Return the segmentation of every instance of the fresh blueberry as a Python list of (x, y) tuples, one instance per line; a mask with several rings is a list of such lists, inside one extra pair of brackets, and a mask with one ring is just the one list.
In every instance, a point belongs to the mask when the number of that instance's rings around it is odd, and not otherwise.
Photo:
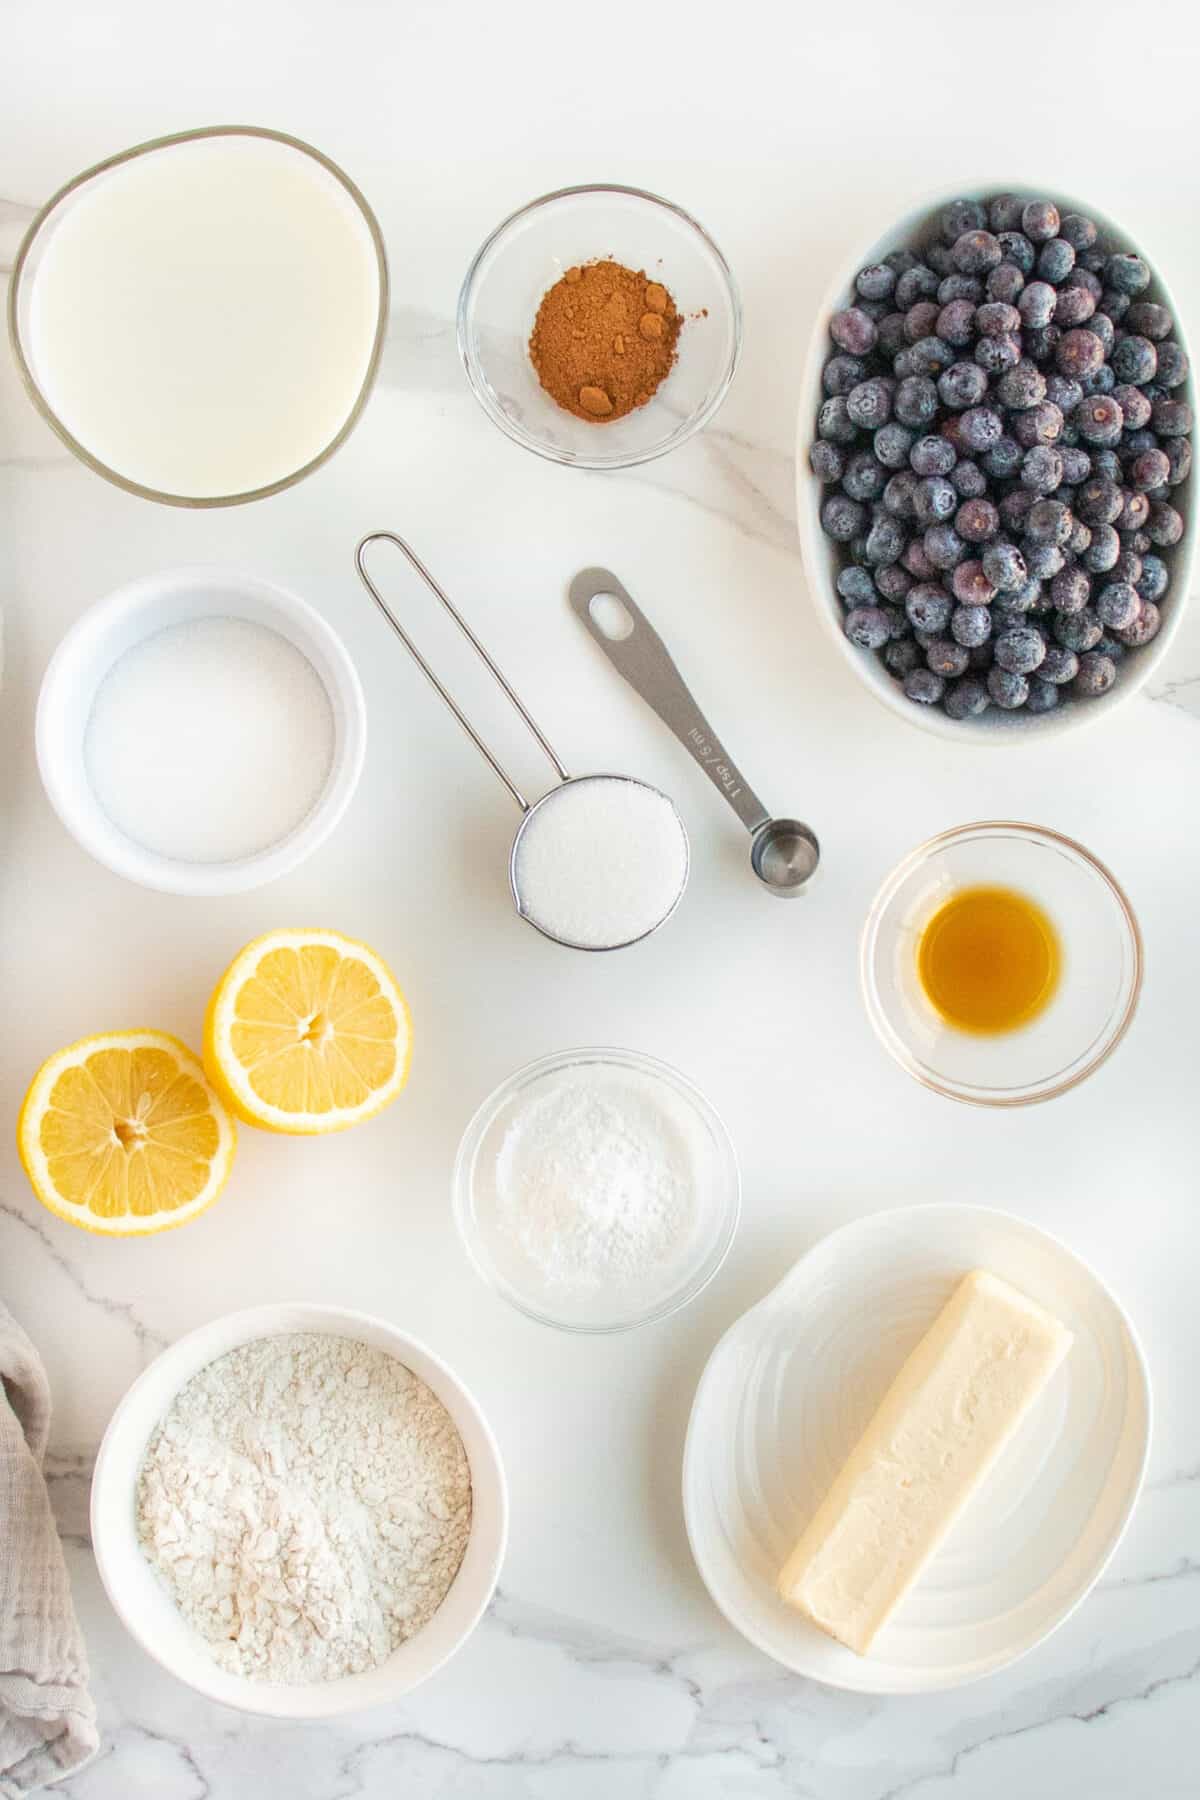
[(1091, 248), (1097, 241), (1097, 228), (1092, 220), (1083, 215), (1072, 212), (1064, 215), (1060, 221), (1059, 234), (1077, 253)]
[(1161, 548), (1170, 546), (1179, 542), (1183, 534), (1184, 522), (1180, 513), (1170, 504), (1157, 501), (1151, 504), (1146, 529), (1153, 544)]
[[(1030, 491), (1021, 487), (1016, 487), (1004, 494), (998, 508), (1003, 525), (1011, 532), (1016, 533), (1023, 531), (1025, 520), (1036, 498)], [(1018, 457), (1021, 454), (1018, 446)]]
[(1062, 329), (1054, 324), (1038, 328), (1026, 327), (1022, 335), (1023, 351), (1037, 363), (1048, 363), (1052, 360), (1058, 343), (1062, 335)]
[(894, 397), (893, 407), (896, 418), (904, 424), (919, 430), (930, 424), (936, 416), (938, 405), (938, 391), (935, 383), (926, 376), (913, 374), (901, 381)]
[(963, 273), (971, 275), (984, 275), (1001, 262), (1004, 253), (997, 237), (985, 229), (970, 229), (962, 232), (954, 242), (952, 253), (955, 268)]
[(1157, 350), (1157, 384), (1164, 388), (1172, 389), (1180, 385), (1186, 380), (1189, 370), (1189, 362), (1186, 354), (1175, 340), (1158, 343)]
[(1097, 523), (1091, 527), (1092, 541), (1079, 558), (1085, 569), (1095, 574), (1107, 573), (1115, 566), (1120, 554), (1120, 537), (1111, 523)]
[(1024, 203), (1018, 196), (1010, 193), (1002, 193), (989, 200), (987, 207), (987, 223), (992, 231), (998, 233), (1005, 231), (1019, 230)]
[(1112, 582), (1123, 582), (1133, 586), (1140, 580), (1142, 572), (1142, 555), (1133, 547), (1135, 534), (1123, 535), (1121, 553), (1111, 572)]
[(1107, 315), (1115, 327), (1121, 327), (1131, 304), (1130, 296), (1113, 288), (1104, 288), (1098, 306), (1098, 311)]
[(1161, 624), (1161, 615), (1158, 606), (1152, 601), (1143, 601), (1138, 617), (1131, 626), (1121, 630), (1118, 635), (1121, 642), (1130, 647), (1135, 648), (1143, 646), (1151, 641), (1157, 634)]
[[(1092, 539), (1092, 529), (1076, 516), (1073, 520), (1072, 530), (1065, 546), (1065, 553), (1068, 560), (1080, 557), (1090, 546)], [(1065, 494), (1068, 490), (1060, 488), (1060, 494)]]
[(1055, 311), (1055, 322), (1065, 328), (1079, 326), (1090, 320), (1096, 309), (1096, 302), (1089, 290), (1083, 287), (1065, 287), (1059, 289)]
[(1140, 612), (1142, 601), (1135, 588), (1124, 581), (1112, 581), (1102, 588), (1095, 602), (1095, 610), (1102, 624), (1113, 630), (1127, 629), (1134, 621)]
[(959, 563), (952, 573), (951, 586), (955, 598), (962, 606), (971, 607), (988, 606), (996, 593), (996, 588), (984, 569), (981, 560), (969, 559)]
[(915, 440), (915, 433), (902, 424), (892, 421), (875, 432), (873, 439), (873, 453), (877, 461), (885, 468), (897, 469), (906, 466), (912, 445)]
[(915, 303), (905, 314), (904, 335), (907, 343), (911, 346), (933, 333), (941, 310), (940, 305), (935, 300), (925, 299)]
[(1159, 436), (1169, 438), (1188, 435), (1192, 432), (1192, 409), (1187, 402), (1163, 397), (1154, 400), (1152, 407), (1152, 425)]
[(943, 308), (949, 303), (960, 300), (968, 300), (978, 305), (984, 297), (984, 284), (979, 277), (956, 272), (943, 278), (939, 285), (937, 297), (939, 303)]
[(1022, 213), (1022, 229), (1028, 239), (1035, 243), (1043, 243), (1058, 236), (1061, 222), (1058, 208), (1051, 201), (1032, 201), (1025, 206)]
[(1039, 670), (1038, 674), (1031, 677), (1028, 684), (1029, 689), (1026, 704), (1026, 711), (1036, 715), (1048, 712), (1057, 707), (1060, 701), (1060, 692), (1057, 686), (1042, 678)]
[(950, 571), (965, 556), (966, 546), (950, 523), (940, 523), (927, 528), (922, 541), (927, 555), (938, 571)]
[(1146, 337), (1131, 333), (1115, 343), (1111, 356), (1111, 363), (1115, 374), (1120, 382), (1143, 385), (1154, 380), (1158, 364), (1158, 354), (1154, 343)]
[(1069, 539), (1074, 521), (1069, 508), (1060, 501), (1052, 499), (1038, 499), (1030, 509), (1025, 522), (1025, 530), (1028, 538), (1035, 544), (1064, 546)]
[(898, 312), (889, 312), (877, 321), (877, 350), (889, 359), (893, 358), (907, 342), (905, 334), (905, 314)]
[(865, 528), (868, 516), (864, 506), (841, 494), (832, 494), (823, 501), (821, 509), (821, 522), (826, 534), (837, 542), (848, 543)]
[(1046, 396), (1047, 388), (1046, 378), (1032, 361), (1022, 360), (1000, 375), (996, 385), (996, 396), (1005, 407), (1015, 410), (1020, 410), (1036, 405)]
[(848, 606), (861, 607), (874, 605), (876, 597), (875, 586), (870, 574), (866, 569), (857, 567), (846, 567), (839, 571), (836, 584), (839, 594)]
[(1005, 260), (989, 271), (986, 281), (986, 292), (989, 299), (1014, 305), (1025, 284), (1025, 276), (1015, 263)]
[(860, 358), (844, 354), (837, 354), (828, 359), (824, 366), (822, 377), (823, 390), (827, 396), (845, 396), (860, 382), (867, 378), (868, 371), (867, 364)]
[(961, 410), (978, 405), (987, 391), (988, 381), (985, 371), (975, 362), (960, 361), (954, 363), (941, 374), (938, 383), (938, 393), (943, 403), (949, 408)]
[(1115, 445), (1119, 441), (1125, 420), (1120, 405), (1111, 395), (1096, 394), (1085, 399), (1077, 410), (1076, 421), (1081, 434), (1087, 442), (1103, 446)]
[(969, 298), (953, 298), (943, 305), (936, 319), (936, 334), (944, 341), (957, 348), (965, 347), (973, 341), (975, 334), (975, 305)]
[(1151, 418), (1152, 403), (1149, 397), (1138, 387), (1126, 383), (1114, 387), (1112, 396), (1122, 408), (1125, 431), (1137, 431), (1147, 426)]
[[(965, 500), (979, 498), (987, 494), (987, 479), (982, 469), (972, 459), (960, 457), (951, 474), (950, 478), (957, 491)], [(1172, 440), (1174, 444), (1186, 445), (1187, 440)]]
[(912, 588), (905, 598), (905, 609), (908, 619), (915, 629), (939, 635), (944, 633), (950, 621), (953, 608), (952, 599), (941, 586), (932, 583), (922, 582)]
[(1144, 492), (1167, 483), (1171, 471), (1168, 456), (1158, 447), (1143, 449), (1131, 462), (1126, 473), (1133, 487)]
[(910, 452), (910, 465), (918, 476), (949, 475), (957, 460), (953, 446), (942, 435), (928, 435), (917, 440)]
[(987, 642), (992, 630), (992, 617), (988, 606), (960, 606), (954, 609), (950, 622), (950, 633), (955, 642), (967, 649), (977, 648)]
[(1172, 315), (1166, 307), (1152, 302), (1134, 301), (1126, 316), (1125, 322), (1129, 330), (1143, 335), (1156, 343), (1170, 337), (1174, 329)]
[(1015, 413), (1011, 420), (1012, 433), (1023, 448), (1028, 449), (1036, 445), (1056, 442), (1061, 436), (1064, 425), (1063, 415), (1058, 406), (1048, 400), (1044, 401)]
[(885, 263), (878, 263), (862, 269), (857, 275), (855, 284), (857, 292), (862, 298), (872, 301), (886, 300), (893, 294), (897, 279), (896, 271)]
[(1026, 538), (1023, 547), (1023, 552), (1031, 579), (1039, 583), (1050, 579), (1063, 569), (1065, 561), (1064, 553), (1058, 545), (1051, 543), (1038, 543)]
[(1087, 451), (1078, 447), (1060, 447), (1060, 454), (1063, 464), (1063, 478), (1065, 483), (1073, 487), (1077, 487), (1088, 479), (1091, 472), (1091, 459)]
[(1110, 364), (1104, 363), (1081, 379), (1080, 383), (1085, 399), (1099, 394), (1108, 395), (1113, 392), (1117, 384), (1114, 372)]
[[(1173, 488), (1183, 482), (1190, 472), (1192, 461), (1192, 449), (1190, 440), (1185, 437), (1168, 439), (1163, 447), (1167, 455), (1170, 468), (1168, 479), (1168, 485)], [(956, 475), (960, 473), (962, 465), (955, 471)]]
[(1120, 489), (1116, 483), (1102, 475), (1094, 474), (1080, 486), (1076, 496), (1075, 509), (1079, 517), (1091, 526), (1111, 525), (1119, 515), (1123, 504)]
[(939, 278), (936, 272), (923, 263), (918, 263), (899, 273), (894, 293), (894, 300), (898, 309), (906, 312), (913, 304), (922, 299), (932, 299), (937, 293)]
[(976, 308), (975, 325), (980, 334), (991, 337), (1010, 335), (1021, 329), (1022, 315), (1017, 307), (998, 301), (990, 301)]
[(811, 445), (809, 454), (810, 464), (814, 473), (824, 483), (834, 484), (840, 481), (845, 471), (846, 463), (843, 449), (838, 445), (826, 439), (818, 439)]
[(999, 413), (990, 407), (975, 406), (961, 414), (960, 429), (962, 441), (973, 453), (980, 454), (993, 450), (1003, 435), (1003, 423)]
[(887, 617), (883, 610), (877, 607), (855, 607), (846, 614), (843, 627), (846, 637), (860, 648), (870, 650), (879, 650), (890, 640), (890, 629)]
[(997, 376), (1016, 365), (1021, 360), (1022, 342), (1016, 334), (999, 337), (981, 337), (975, 345), (974, 359), (988, 375)]
[(865, 356), (874, 348), (877, 337), (876, 323), (863, 311), (855, 306), (835, 313), (830, 321), (829, 329), (831, 338), (839, 348), (854, 356)]
[(951, 202), (944, 208), (939, 220), (940, 233), (945, 243), (952, 246), (963, 233), (982, 229), (987, 223), (987, 213), (982, 203), (961, 197)]
[(941, 698), (945, 689), (945, 679), (928, 668), (916, 668), (904, 677), (903, 690), (909, 699), (924, 705), (936, 704)]
[(1103, 635), (1103, 628), (1093, 608), (1089, 606), (1073, 614), (1055, 613), (1052, 626), (1053, 634), (1060, 646), (1081, 655), (1093, 649)]
[(1061, 484), (1063, 470), (1061, 455), (1057, 449), (1051, 445), (1038, 444), (1024, 452), (1020, 475), (1021, 484), (1036, 495), (1048, 495)]
[(1117, 531), (1122, 533), (1139, 531), (1148, 526), (1151, 504), (1145, 494), (1126, 489), (1123, 493), (1122, 510), (1115, 522)]
[(1105, 276), (1108, 287), (1131, 296), (1141, 293), (1150, 283), (1150, 270), (1142, 258), (1132, 254), (1118, 253), (1109, 257), (1105, 270)]
[(911, 469), (906, 468), (897, 472), (887, 479), (882, 496), (882, 502), (887, 511), (897, 518), (906, 519), (915, 517), (915, 496), (918, 478)]
[(1038, 675), (1044, 681), (1056, 684), (1066, 683), (1073, 679), (1078, 669), (1078, 658), (1076, 653), (1056, 643), (1047, 644), (1044, 658), (1038, 669)]
[(1092, 329), (1077, 327), (1066, 331), (1056, 346), (1055, 355), (1056, 366), (1061, 373), (1074, 380), (1082, 380), (1096, 371), (1104, 361), (1105, 354), (1103, 345)]
[(964, 674), (969, 664), (968, 650), (952, 639), (940, 638), (931, 643), (926, 653), (926, 665), (935, 673), (945, 678), (952, 678)]
[(910, 359), (912, 373), (919, 376), (931, 376), (935, 378), (955, 361), (954, 348), (935, 335), (927, 335), (911, 346)]
[(884, 661), (891, 673), (901, 679), (922, 662), (922, 652), (913, 637), (900, 640), (894, 640), (887, 645), (884, 652)]
[(986, 687), (975, 676), (967, 675), (948, 688), (943, 698), (943, 707), (947, 717), (959, 721), (978, 715), (985, 711), (989, 703), (989, 697)]
[(1033, 273), (1036, 260), (1036, 253), (1033, 243), (1019, 230), (999, 232), (998, 237), (1004, 260), (1016, 266), (1026, 279)]
[(952, 485), (944, 476), (929, 475), (919, 480), (914, 491), (914, 513), (919, 524), (924, 527), (952, 518), (958, 507), (958, 496)]
[(985, 544), (995, 537), (999, 529), (1000, 520), (997, 508), (991, 501), (983, 497), (969, 497), (963, 501), (955, 517), (955, 530), (970, 544)]
[(891, 415), (893, 384), (884, 377), (874, 377), (855, 386), (846, 398), (847, 411), (854, 423), (862, 429), (872, 431), (887, 423)]
[(872, 522), (866, 541), (866, 560), (874, 566), (898, 562), (907, 544), (907, 535), (899, 521), (887, 511), (880, 510)]
[(926, 553), (923, 542), (919, 539), (914, 539), (908, 546), (901, 560), (903, 568), (918, 582), (936, 582), (939, 572)]
[(1098, 275), (1092, 272), (1082, 262), (1078, 262), (1064, 285), (1064, 292), (1076, 289), (1081, 289), (1089, 294), (1095, 304), (1098, 304), (1103, 293), (1103, 284)]
[(1028, 572), (1024, 558), (1017, 546), (1005, 540), (1000, 540), (984, 548), (981, 559), (982, 568), (995, 590), (1003, 594), (1013, 592), (1023, 586), (1028, 579)]
[(1054, 609), (1064, 614), (1081, 612), (1088, 604), (1091, 594), (1091, 581), (1086, 571), (1078, 566), (1067, 566), (1055, 575), (1051, 584), (1050, 594)]
[(1015, 710), (1023, 707), (1028, 697), (1029, 685), (1025, 675), (996, 665), (987, 674), (987, 688), (990, 698), (999, 706), (1006, 710)]
[(882, 495), (887, 479), (887, 471), (877, 461), (870, 451), (863, 450), (855, 453), (846, 464), (842, 482), (843, 490), (854, 501), (874, 501)]
[(1112, 320), (1104, 312), (1096, 312), (1088, 323), (1088, 329), (1100, 339), (1106, 356), (1111, 353), (1115, 342), (1115, 330)]
[(1071, 685), (1073, 693), (1086, 698), (1097, 697), (1105, 693), (1112, 687), (1116, 677), (1116, 666), (1112, 659), (1095, 650), (1081, 655), (1077, 673)]
[[(875, 585), (881, 597), (892, 603), (902, 602), (913, 583), (912, 578), (899, 562), (878, 567), (874, 571)], [(896, 615), (896, 624), (906, 634), (909, 628), (906, 616), (899, 611)]]
[(1043, 280), (1056, 284), (1063, 282), (1072, 271), (1076, 258), (1075, 249), (1060, 235), (1043, 242), (1038, 252), (1036, 266), (1038, 276)]
[(1046, 398), (1059, 407), (1065, 418), (1072, 414), (1083, 398), (1083, 391), (1079, 382), (1057, 370), (1051, 370), (1046, 377)]

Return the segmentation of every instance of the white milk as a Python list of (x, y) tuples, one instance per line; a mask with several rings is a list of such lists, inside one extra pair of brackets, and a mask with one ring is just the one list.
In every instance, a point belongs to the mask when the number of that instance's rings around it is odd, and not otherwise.
[(268, 138), (226, 137), (193, 141), (134, 158), (88, 184), (47, 230), (29, 299), (29, 340), (34, 373), (51, 407), (77, 440), (95, 457), (125, 478), (166, 493), (195, 499), (245, 493), (293, 474), (326, 448), (350, 415), (367, 374), (378, 318), (380, 279), (373, 239), (362, 213), (336, 179), (310, 157)]

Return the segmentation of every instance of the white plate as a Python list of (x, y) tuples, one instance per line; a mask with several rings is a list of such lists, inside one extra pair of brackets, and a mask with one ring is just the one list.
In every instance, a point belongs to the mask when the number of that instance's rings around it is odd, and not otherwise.
[[(682, 1500), (696, 1565), (719, 1609), (750, 1641), (786, 1667), (833, 1686), (873, 1693), (933, 1692), (975, 1679), (1016, 1660), (1062, 1623), (1099, 1577), (1125, 1529), (1142, 1482), (1150, 1436), (1150, 1389), (1144, 1360), (1129, 1320), (1100, 1279), (1059, 1241), (1012, 1215), (967, 1205), (928, 1205), (875, 1214), (832, 1233), (803, 1257), (775, 1289), (731, 1327), (715, 1348), (698, 1386), (685, 1445)], [(779, 1600), (773, 1588), (778, 1571), (900, 1366), (964, 1273), (979, 1266), (999, 1275), (1061, 1318), (1076, 1335), (1071, 1352), (943, 1547), (864, 1659), (837, 1643)]]

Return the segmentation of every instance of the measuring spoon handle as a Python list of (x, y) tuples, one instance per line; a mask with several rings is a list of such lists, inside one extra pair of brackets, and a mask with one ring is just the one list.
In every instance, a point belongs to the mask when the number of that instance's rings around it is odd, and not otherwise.
[[(570, 583), (569, 598), (573, 610), (612, 664), (674, 734), (752, 834), (768, 821), (768, 812), (739, 771), (696, 702), (661, 638), (613, 572), (594, 566), (578, 573)], [(605, 594), (616, 597), (633, 627), (620, 635), (606, 632), (591, 609), (594, 598)]]

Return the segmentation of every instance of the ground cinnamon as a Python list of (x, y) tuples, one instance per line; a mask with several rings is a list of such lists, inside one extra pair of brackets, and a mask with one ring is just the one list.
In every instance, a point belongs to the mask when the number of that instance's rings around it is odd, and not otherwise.
[(682, 319), (666, 286), (613, 260), (600, 260), (570, 268), (542, 297), (529, 342), (529, 353), (542, 386), (561, 407), (587, 422), (602, 423), (622, 417), (649, 400), (674, 365)]

